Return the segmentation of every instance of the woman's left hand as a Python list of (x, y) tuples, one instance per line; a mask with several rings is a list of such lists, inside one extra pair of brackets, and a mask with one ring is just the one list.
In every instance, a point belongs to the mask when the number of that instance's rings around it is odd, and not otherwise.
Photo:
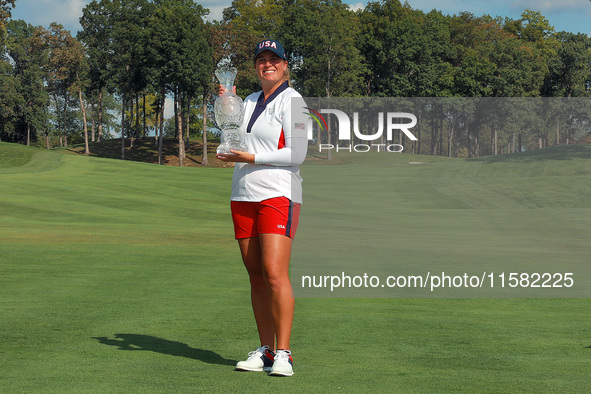
[(234, 150), (231, 150), (229, 154), (217, 154), (216, 157), (221, 160), (225, 162), (240, 162), (254, 164), (255, 155), (247, 152)]

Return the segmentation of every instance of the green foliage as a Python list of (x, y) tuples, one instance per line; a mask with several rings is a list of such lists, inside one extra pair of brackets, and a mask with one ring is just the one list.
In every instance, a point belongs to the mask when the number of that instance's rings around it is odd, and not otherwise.
[(19, 109), (24, 105), (24, 99), (21, 92), (20, 80), (12, 75), (11, 65), (0, 59), (0, 140), (15, 142), (22, 141), (22, 133), (17, 129), (17, 125), (19, 117)]
[(168, 86), (171, 90), (179, 89), (193, 97), (210, 76), (212, 65), (212, 53), (207, 41), (205, 26), (202, 18), (206, 15), (205, 8), (190, 1), (172, 0), (164, 0), (158, 2), (149, 26), (147, 34), (146, 49), (149, 53), (147, 60), (147, 64), (152, 71), (157, 86)]
[[(20, 141), (27, 144), (36, 139), (37, 133), (42, 134), (47, 133), (48, 117), (49, 95), (45, 87), (47, 80), (47, 54), (44, 47), (38, 43), (39, 30), (21, 20), (13, 21), (8, 22), (8, 35), (6, 44), (7, 54), (13, 62), (12, 74), (18, 81), (18, 92), (22, 99), (22, 103), (13, 109), (19, 120), (17, 127), (14, 131)], [(8, 102), (11, 100), (7, 96)]]
[(381, 3), (375, 2), (368, 3), (367, 7), (362, 11), (360, 18), (362, 29), (361, 44), (361, 50), (370, 68), (369, 79), (369, 95), (400, 97), (410, 97), (414, 96), (411, 92), (414, 88), (410, 79), (418, 70), (419, 66), (416, 61), (426, 44), (417, 20), (421, 13), (415, 13), (408, 4), (402, 5), (396, 0)]
[(362, 95), (364, 86), (363, 77), (367, 70), (355, 41), (359, 34), (360, 29), (358, 17), (340, 1), (305, 0), (296, 2), (282, 1), (285, 18), (283, 26), (277, 37), (289, 50), (289, 58), (295, 81), (296, 88), (300, 89), (305, 96), (318, 96), (322, 97), (343, 96), (357, 96)]
[(84, 44), (88, 59), (90, 69), (89, 71), (93, 89), (100, 90), (106, 87), (109, 81), (110, 65), (112, 50), (109, 46), (110, 40), (110, 32), (114, 21), (110, 14), (105, 2), (100, 3), (95, 0), (93, 0), (84, 8), (80, 23), (83, 28), (77, 35), (78, 40)]
[(522, 14), (520, 19), (516, 22), (514, 33), (520, 38), (527, 41), (538, 43), (550, 37), (554, 33), (554, 29), (551, 25), (548, 19), (543, 16), (540, 11), (525, 10)]
[[(81, 23), (84, 29), (78, 36), (89, 47), (88, 54), (97, 57), (90, 62), (91, 89), (102, 92), (105, 87), (121, 97), (127, 118), (121, 121), (122, 135), (138, 136), (141, 121), (148, 120), (146, 115), (160, 109), (167, 94), (173, 94), (183, 113), (180, 118), (184, 119), (187, 109), (210, 79), (212, 67), (212, 50), (207, 41), (208, 34), (203, 19), (207, 12), (201, 5), (189, 0), (161, 0), (157, 1), (137, 0), (94, 0), (84, 9)], [(138, 111), (133, 104), (137, 104), (139, 95), (144, 97), (155, 92), (159, 96), (142, 106), (147, 111)], [(145, 122), (144, 129), (150, 127), (149, 122)], [(156, 119), (151, 119), (153, 127)]]
[[(265, 38), (279, 37), (284, 23), (289, 19), (285, 14), (285, 2), (276, 0), (233, 0), (230, 7), (224, 9), (223, 16), (223, 21), (232, 21), (238, 30), (247, 32), (251, 35), (259, 38), (259, 41)], [(286, 2), (290, 4), (295, 2)]]
[(550, 96), (575, 97), (589, 96), (589, 75), (591, 75), (591, 41), (587, 35), (583, 34), (577, 34), (566, 32), (558, 32), (554, 36), (558, 42), (557, 49), (555, 56), (551, 57), (548, 65), (549, 71), (545, 77), (544, 90), (544, 96)]
[[(265, 0), (261, 1), (251, 0), (234, 0), (231, 6), (224, 10), (224, 16), (222, 21), (213, 23), (210, 33), (210, 42), (214, 50), (214, 64), (229, 64), (235, 66), (239, 71), (235, 82), (237, 87), (237, 94), (244, 97), (254, 91), (260, 90), (260, 84), (254, 73), (253, 52), (256, 44), (264, 39), (271, 38), (278, 39), (284, 19), (285, 8), (280, 7), (277, 0)], [(215, 79), (214, 84), (219, 83)]]
[(4, 41), (6, 33), (6, 24), (7, 20), (11, 18), (11, 10), (15, 5), (15, 0), (0, 0), (0, 49), (4, 45)]

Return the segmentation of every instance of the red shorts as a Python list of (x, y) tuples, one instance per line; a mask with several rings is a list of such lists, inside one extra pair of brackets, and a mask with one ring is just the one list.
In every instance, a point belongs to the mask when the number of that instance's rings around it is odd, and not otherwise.
[(300, 207), (300, 203), (294, 203), (285, 197), (277, 197), (258, 202), (231, 201), (231, 209), (236, 239), (255, 237), (261, 234), (266, 233), (279, 234), (294, 238), (299, 219)]

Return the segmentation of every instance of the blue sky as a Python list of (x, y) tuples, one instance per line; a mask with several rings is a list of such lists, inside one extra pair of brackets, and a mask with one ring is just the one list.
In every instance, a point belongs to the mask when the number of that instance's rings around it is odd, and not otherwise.
[[(525, 9), (541, 11), (558, 32), (562, 30), (577, 33), (591, 34), (591, 2), (586, 0), (428, 0), (409, 0), (410, 7), (427, 12), (436, 9), (451, 15), (464, 11), (468, 11), (477, 15), (488, 14), (492, 16), (506, 16), (517, 19)], [(31, 24), (47, 27), (52, 22), (57, 22), (63, 25), (75, 34), (80, 28), (78, 20), (81, 15), (82, 9), (92, 0), (16, 0), (16, 7), (13, 11), (13, 19), (23, 19)], [(222, 10), (231, 4), (231, 0), (197, 0), (196, 2), (211, 10), (209, 19), (221, 19)], [(349, 0), (344, 2), (356, 9), (364, 7), (369, 1), (361, 1)]]

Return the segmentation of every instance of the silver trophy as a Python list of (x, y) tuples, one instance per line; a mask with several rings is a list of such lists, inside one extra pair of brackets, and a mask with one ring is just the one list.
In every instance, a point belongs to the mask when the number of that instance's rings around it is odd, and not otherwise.
[(221, 139), (221, 143), (217, 149), (217, 154), (226, 154), (231, 153), (229, 150), (248, 151), (247, 145), (241, 140), (239, 130), (243, 119), (244, 113), (243, 100), (232, 91), (237, 71), (235, 67), (230, 67), (224, 66), (216, 69), (215, 74), (221, 85), (225, 88), (225, 92), (215, 100), (214, 107), (214, 111), (216, 122), (222, 132)]

